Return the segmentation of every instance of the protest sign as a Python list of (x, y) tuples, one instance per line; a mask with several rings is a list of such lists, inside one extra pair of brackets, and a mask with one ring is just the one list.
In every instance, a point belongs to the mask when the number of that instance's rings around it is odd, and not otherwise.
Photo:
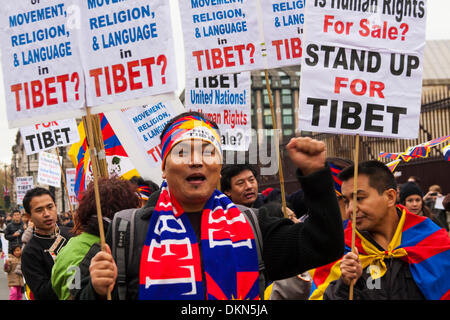
[(68, 119), (64, 120), (60, 120), (37, 124), (32, 126), (20, 128), (20, 133), (23, 139), (26, 153), (28, 155), (58, 147), (70, 145), (79, 141), (80, 139), (75, 119)]
[(70, 19), (70, 5), (72, 1), (66, 0), (51, 1), (47, 0), (39, 1), (3, 1), (0, 10), (1, 19), (0, 26), (0, 42), (2, 50), (2, 63), (4, 79), (8, 124), (10, 128), (28, 126), (41, 122), (72, 117), (81, 116), (84, 103), (84, 78), (82, 72), (79, 54), (76, 48), (74, 34), (68, 19)]
[(138, 0), (116, 1), (87, 0), (81, 2), (81, 16), (80, 47), (84, 70), (86, 75), (86, 92), (87, 106), (92, 107), (112, 103), (116, 101), (124, 101), (162, 93), (175, 91), (177, 84), (174, 49), (170, 17), (169, 2), (165, 0), (142, 1)]
[(293, 65), (300, 65), (302, 53), (301, 40), (303, 32), (305, 0), (286, 1), (274, 0), (261, 1), (262, 13), (262, 18), (264, 29), (264, 36), (268, 68), (275, 68)]
[(127, 152), (130, 159), (140, 176), (146, 179), (150, 179), (158, 184), (162, 182), (161, 165), (162, 165), (161, 156), (160, 135), (166, 123), (172, 118), (182, 112), (186, 111), (177, 97), (173, 94), (172, 99), (152, 105), (148, 105), (107, 112), (105, 114), (111, 126)]
[(78, 200), (75, 191), (76, 169), (77, 168), (69, 168), (67, 169), (66, 170), (66, 178), (68, 194), (70, 199), (70, 203), (72, 203), (74, 205), (78, 204)]
[(307, 2), (303, 43), (302, 73), (300, 90), (299, 128), (308, 131), (413, 139), (418, 137), (421, 96), (423, 54), (425, 45), (426, 0), (420, 0), (412, 2), (398, 1), (337, 1), (316, 0)]
[(59, 188), (61, 185), (61, 171), (57, 155), (45, 152), (39, 152), (39, 163), (37, 181), (38, 183), (55, 187)]
[(221, 136), (223, 150), (247, 151), (251, 140), (251, 112), (250, 107), (251, 87), (250, 72), (242, 72), (226, 75), (221, 75), (190, 79), (186, 79), (185, 102), (185, 106), (188, 111), (196, 111), (201, 113), (208, 119), (212, 120), (218, 125)]
[(180, 1), (179, 6), (182, 23), (185, 52), (186, 72), (191, 77), (196, 77), (261, 69), (263, 68), (263, 60), (261, 52), (262, 35), (259, 30), (257, 11), (257, 1), (250, 0), (228, 1), (217, 1), (193, 0), (191, 1)]
[(33, 180), (33, 176), (27, 176), (25, 177), (16, 177), (16, 192), (17, 204), (22, 206), (22, 202), (26, 192), (34, 187)]

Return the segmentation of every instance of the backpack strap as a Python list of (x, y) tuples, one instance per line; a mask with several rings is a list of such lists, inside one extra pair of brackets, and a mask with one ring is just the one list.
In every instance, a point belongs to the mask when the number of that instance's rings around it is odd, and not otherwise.
[[(128, 241), (131, 250), (133, 242), (129, 240), (134, 240), (134, 220), (135, 214), (138, 209), (129, 209), (123, 210), (115, 214), (112, 224), (112, 247), (113, 255), (115, 259), (118, 271), (117, 284), (119, 300), (125, 300), (127, 291), (126, 284), (126, 271), (127, 267), (126, 254), (126, 249), (125, 245)], [(128, 224), (130, 232), (127, 237)], [(131, 256), (129, 249), (128, 258)]]
[(264, 293), (266, 286), (266, 275), (265, 277), (266, 270), (264, 262), (262, 257), (263, 247), (263, 240), (256, 212), (257, 212), (257, 209), (250, 208), (245, 206), (236, 204), (239, 210), (243, 213), (250, 225), (254, 234), (257, 252), (258, 259), (259, 279), (260, 299), (263, 300), (264, 298)]

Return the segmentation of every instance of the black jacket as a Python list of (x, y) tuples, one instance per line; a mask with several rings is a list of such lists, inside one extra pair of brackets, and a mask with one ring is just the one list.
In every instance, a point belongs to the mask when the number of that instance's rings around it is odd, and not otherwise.
[[(23, 251), (21, 259), (22, 263), (22, 273), (26, 282), (34, 296), (35, 300), (59, 300), (52, 288), (51, 279), (51, 273), (54, 261), (48, 250), (52, 246), (55, 241), (55, 238), (33, 234), (32, 238), (26, 245)], [(71, 236), (68, 229), (64, 227), (60, 227), (60, 233), (65, 239), (58, 247), (55, 253), (57, 254), (62, 247), (67, 243)]]
[[(307, 213), (308, 209), (305, 203), (304, 198), (304, 191), (300, 189), (286, 196), (286, 202), (288, 207), (296, 214), (297, 218), (299, 218)], [(252, 208), (259, 208), (271, 202), (281, 202), (281, 189), (273, 189), (267, 196), (263, 194), (259, 193), (255, 202), (253, 203)], [(299, 174), (299, 170), (297, 170), (297, 177)]]
[[(23, 232), (23, 223), (21, 222), (17, 223), (12, 221), (7, 226), (5, 230), (5, 239), (9, 241), (9, 246), (8, 244), (9, 252), (9, 253), (13, 253), (12, 252), (13, 245), (17, 245), (21, 246), (22, 244), (22, 240), (21, 240)], [(20, 234), (21, 235), (15, 236), (12, 235), (19, 230)]]
[[(267, 273), (269, 280), (276, 280), (291, 277), (313, 268), (327, 264), (340, 258), (344, 252), (344, 236), (340, 211), (335, 194), (331, 172), (328, 167), (311, 175), (298, 177), (306, 196), (304, 200), (309, 209), (309, 216), (304, 223), (295, 224), (288, 219), (274, 217), (269, 215), (267, 207), (260, 207), (258, 219), (263, 239), (263, 259), (265, 263)], [(135, 247), (131, 261), (128, 266), (126, 279), (127, 287), (127, 300), (138, 300), (139, 288), (139, 273), (141, 254), (145, 239), (139, 239), (135, 238)], [(144, 209), (136, 211), (135, 222), (135, 234), (146, 234), (152, 212), (149, 208), (155, 206), (160, 193), (153, 193)], [(91, 283), (86, 278), (82, 282), (83, 289), (78, 298), (83, 299), (94, 299), (98, 298), (95, 293)], [(110, 227), (106, 237), (107, 243), (111, 246), (112, 239)], [(113, 299), (117, 299), (117, 285), (112, 294)]]
[[(367, 267), (363, 271), (361, 276), (354, 286), (354, 300), (425, 300), (425, 298), (416, 284), (410, 271), (408, 263), (398, 259), (394, 259), (390, 258), (385, 260), (387, 268), (385, 275), (382, 278), (374, 280), (370, 278), (370, 272)], [(330, 283), (324, 294), (324, 300), (349, 300), (349, 286), (345, 285), (341, 278)]]

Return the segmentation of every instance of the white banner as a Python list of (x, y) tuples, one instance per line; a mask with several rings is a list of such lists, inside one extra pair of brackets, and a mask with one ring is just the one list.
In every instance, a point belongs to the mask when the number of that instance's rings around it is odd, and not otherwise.
[(33, 180), (33, 176), (28, 176), (24, 177), (16, 177), (16, 190), (17, 204), (22, 206), (22, 202), (25, 195), (28, 190), (33, 189), (34, 185)]
[(41, 122), (78, 116), (82, 115), (82, 108), (84, 104), (84, 79), (71, 21), (73, 8), (71, 0), (42, 0), (38, 1), (3, 1), (0, 7), (0, 43), (2, 50), (2, 62), (8, 122), (9, 128), (31, 125)]
[(104, 112), (110, 124), (127, 153), (129, 158), (141, 177), (145, 179), (149, 179), (158, 184), (162, 183), (160, 134), (164, 126), (170, 119), (179, 114), (186, 111), (179, 99), (175, 94), (170, 94), (168, 99), (158, 103), (129, 108), (125, 108), (121, 110), (116, 110)]
[(26, 155), (28, 155), (51, 149), (52, 148), (70, 145), (79, 141), (80, 141), (79, 133), (77, 128), (76, 119), (67, 119), (65, 120), (60, 120), (37, 124), (33, 126), (20, 128), (20, 133), (24, 143)]
[(303, 39), (302, 75), (300, 89), (300, 102), (299, 129), (307, 131), (335, 133), (413, 139), (418, 136), (421, 101), (423, 58), (425, 44), (426, 0), (415, 1), (407, 10), (386, 1), (375, 1), (373, 5), (369, 5), (369, 0), (358, 5), (341, 5), (340, 1), (317, 0), (307, 2), (305, 33)]
[(265, 44), (268, 64), (268, 68), (275, 68), (293, 65), (300, 65), (302, 53), (301, 42), (303, 31), (304, 18), (305, 0), (286, 1), (274, 0), (266, 0), (260, 2), (262, 8)]
[(182, 22), (186, 65), (186, 74), (192, 77), (238, 72), (252, 70), (263, 69), (263, 60), (261, 52), (261, 43), (257, 12), (257, 1), (252, 0), (222, 1), (191, 0), (193, 1), (179, 1), (180, 14)]
[(70, 200), (73, 206), (74, 205), (79, 204), (75, 193), (76, 168), (67, 168), (66, 171), (66, 177), (67, 189)]
[(155, 105), (130, 108), (121, 110), (122, 116), (129, 133), (135, 137), (136, 141), (145, 151), (147, 155), (147, 160), (151, 165), (153, 167), (160, 168), (162, 163), (161, 156), (160, 136), (165, 124), (178, 114), (176, 110), (170, 102), (161, 102)]
[(38, 183), (51, 186), (58, 188), (61, 186), (61, 172), (57, 155), (45, 152), (39, 152), (39, 164), (37, 180)]
[(97, 106), (175, 91), (177, 86), (177, 77), (170, 14), (169, 2), (165, 0), (157, 0), (97, 1), (80, 1), (81, 13), (80, 47), (84, 70), (86, 75), (87, 106)]
[(186, 110), (200, 112), (208, 119), (212, 120), (219, 126), (223, 150), (247, 151), (251, 140), (251, 107), (250, 103), (251, 91), (251, 81), (250, 72), (242, 72), (233, 74), (205, 77), (186, 80), (185, 101)]

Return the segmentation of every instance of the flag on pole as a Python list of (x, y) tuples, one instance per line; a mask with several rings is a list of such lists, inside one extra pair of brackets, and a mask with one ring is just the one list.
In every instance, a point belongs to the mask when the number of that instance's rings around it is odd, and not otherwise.
[[(104, 143), (106, 160), (108, 167), (108, 172), (110, 176), (116, 175), (128, 180), (133, 176), (140, 176), (134, 167), (126, 152), (103, 113), (99, 114), (102, 136)], [(92, 173), (91, 166), (83, 122), (79, 122), (78, 129), (80, 136), (80, 142), (73, 144), (68, 153), (68, 154), (76, 168), (75, 192), (78, 198), (81, 192), (86, 189), (87, 186), (92, 179)]]
[(81, 121), (78, 126), (78, 130), (80, 138), (79, 142), (72, 144), (71, 148), (69, 149), (68, 154), (76, 169), (75, 184), (74, 191), (78, 199), (80, 193), (86, 188), (88, 183), (86, 182), (91, 180), (92, 174), (89, 151), (88, 150), (83, 121)]
[(110, 176), (114, 175), (119, 176), (123, 178), (128, 180), (135, 176), (139, 176), (139, 174), (132, 163), (128, 156), (126, 152), (112, 128), (106, 117), (103, 113), (99, 114), (102, 134), (104, 143), (106, 159), (108, 166), (108, 171)]

